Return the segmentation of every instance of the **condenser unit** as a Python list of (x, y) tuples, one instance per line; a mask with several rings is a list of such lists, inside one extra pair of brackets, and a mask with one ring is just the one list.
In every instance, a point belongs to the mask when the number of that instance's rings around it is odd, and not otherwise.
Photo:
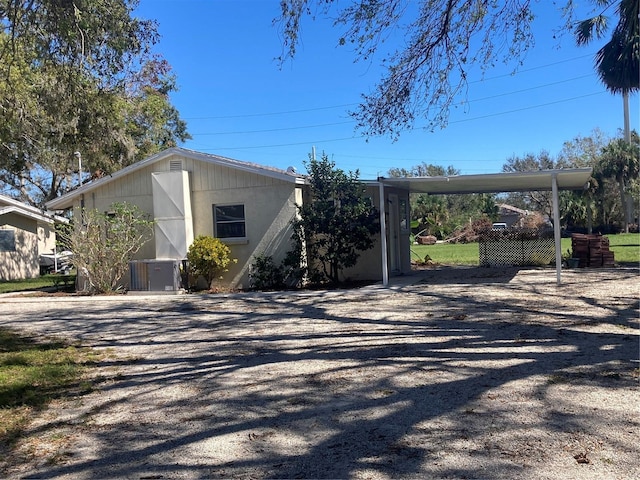
[(152, 259), (144, 260), (131, 261), (129, 265), (130, 271), (130, 291), (176, 292), (181, 289), (180, 261), (171, 259), (164, 260)]

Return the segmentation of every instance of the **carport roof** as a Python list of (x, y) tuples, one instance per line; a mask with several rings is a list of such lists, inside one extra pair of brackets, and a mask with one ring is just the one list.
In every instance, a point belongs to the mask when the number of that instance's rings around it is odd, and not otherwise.
[(578, 168), (576, 169), (566, 169), (544, 170), (528, 172), (515, 172), (487, 174), (448, 176), (420, 177), (395, 177), (391, 178), (379, 177), (378, 181), (386, 186), (406, 189), (413, 193), (450, 194), (533, 191), (552, 190), (552, 177), (556, 177), (558, 190), (581, 190), (586, 187), (592, 172), (592, 168)]

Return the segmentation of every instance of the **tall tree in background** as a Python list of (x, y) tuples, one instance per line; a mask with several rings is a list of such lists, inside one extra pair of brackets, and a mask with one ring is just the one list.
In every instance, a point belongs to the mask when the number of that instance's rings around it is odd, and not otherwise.
[(633, 131), (631, 137), (632, 141), (628, 142), (624, 139), (619, 138), (609, 143), (602, 151), (599, 168), (600, 176), (614, 178), (618, 186), (623, 214), (623, 223), (626, 234), (628, 233), (631, 220), (633, 205), (628, 200), (628, 194), (630, 197), (631, 183), (635, 180), (636, 182), (640, 172), (640, 143), (638, 134)]
[[(623, 205), (625, 230), (628, 234), (633, 206), (631, 195), (626, 192), (625, 182), (623, 178), (627, 175), (623, 169), (629, 164), (626, 155), (626, 150), (633, 151), (633, 145), (629, 119), (629, 95), (633, 92), (637, 92), (640, 88), (640, 32), (639, 23), (640, 5), (638, 0), (623, 0), (618, 3), (611, 0), (597, 0), (597, 4), (602, 7), (602, 11), (594, 17), (578, 22), (574, 32), (578, 45), (586, 45), (594, 40), (603, 38), (608, 32), (608, 17), (605, 13), (615, 5), (618, 18), (618, 22), (613, 31), (610, 40), (596, 53), (595, 66), (601, 80), (609, 91), (614, 94), (622, 94), (624, 111), (624, 138), (629, 148), (624, 148), (620, 145), (613, 146), (604, 153), (608, 158), (605, 172), (616, 166), (622, 169), (612, 174), (619, 183)], [(617, 152), (623, 156), (616, 160), (610, 157)]]
[[(353, 47), (356, 61), (373, 61), (376, 56), (387, 71), (370, 93), (363, 94), (361, 105), (351, 114), (365, 135), (389, 135), (394, 139), (404, 130), (413, 128), (417, 120), (424, 120), (430, 129), (447, 126), (450, 107), (458, 95), (466, 94), (470, 72), (477, 68), (484, 72), (501, 62), (516, 68), (522, 64), (526, 53), (534, 42), (531, 26), (535, 18), (533, 5), (537, 3), (530, 0), (478, 1), (432, 0), (393, 0), (379, 1), (371, 0), (344, 2), (336, 0), (281, 0), (281, 16), (274, 21), (280, 27), (284, 40), (282, 61), (295, 56), (302, 35), (301, 28), (303, 18), (324, 16), (336, 19), (333, 24), (342, 29), (337, 44)], [(539, 2), (540, 8), (558, 10), (559, 25), (562, 17), (573, 19), (577, 8), (573, 0), (563, 2)], [(388, 38), (401, 38), (402, 46), (397, 50), (387, 51)], [(598, 5), (603, 0), (591, 0)], [(626, 2), (638, 4), (636, 0)], [(574, 24), (567, 22), (568, 28)]]
[(602, 8), (601, 12), (592, 17), (577, 23), (574, 33), (578, 45), (586, 45), (597, 39), (603, 38), (607, 34), (609, 18), (605, 13), (615, 5), (618, 22), (613, 31), (610, 40), (595, 54), (595, 67), (601, 80), (609, 91), (614, 94), (622, 94), (624, 105), (624, 124), (625, 140), (631, 144), (631, 135), (629, 123), (629, 94), (640, 90), (640, 53), (639, 4), (638, 0), (623, 0), (618, 2), (611, 0), (596, 0), (596, 4)]
[(186, 125), (170, 102), (169, 94), (177, 88), (167, 61), (151, 54), (151, 48), (158, 38), (155, 22), (131, 17), (138, 0), (0, 0), (0, 191), (38, 206), (79, 185), (78, 159), (73, 152), (80, 152), (87, 179), (92, 172), (111, 173), (150, 154), (189, 138)]
[(423, 177), (446, 176), (460, 175), (460, 170), (456, 169), (452, 166), (443, 167), (439, 165), (429, 164), (422, 162), (422, 163), (411, 167), (409, 170), (402, 168), (391, 168), (388, 172), (389, 177)]
[(592, 167), (594, 171), (586, 189), (580, 192), (571, 192), (567, 197), (566, 205), (572, 212), (578, 212), (569, 220), (573, 223), (582, 220), (586, 223), (587, 233), (592, 233), (594, 218), (600, 210), (596, 208), (596, 202), (603, 203), (605, 198), (604, 180), (598, 173), (597, 167), (602, 149), (609, 141), (605, 134), (596, 128), (589, 137), (579, 136), (570, 141), (565, 142), (559, 156), (561, 164), (573, 168)]

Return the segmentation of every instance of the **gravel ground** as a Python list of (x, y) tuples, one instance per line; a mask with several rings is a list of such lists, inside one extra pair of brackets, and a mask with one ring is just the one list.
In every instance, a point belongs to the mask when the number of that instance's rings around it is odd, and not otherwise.
[(9, 478), (98, 479), (303, 478), (401, 479), (408, 478), (569, 479), (640, 479), (639, 328), (640, 282), (638, 268), (563, 271), (563, 285), (556, 286), (554, 270), (444, 268), (424, 271), (393, 281), (391, 287), (372, 286), (350, 290), (165, 296), (71, 297), (0, 297), (0, 325), (41, 335), (65, 337), (108, 352), (96, 373), (94, 392), (57, 402), (34, 419), (27, 434), (14, 451), (0, 459), (0, 475)]

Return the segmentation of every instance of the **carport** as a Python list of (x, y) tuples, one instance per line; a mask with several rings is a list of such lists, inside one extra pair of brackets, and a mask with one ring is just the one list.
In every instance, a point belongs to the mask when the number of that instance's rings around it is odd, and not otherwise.
[[(496, 193), (534, 191), (552, 191), (554, 237), (555, 243), (556, 277), (558, 286), (561, 282), (561, 243), (560, 220), (558, 194), (559, 190), (582, 190), (586, 188), (592, 173), (592, 168), (581, 168), (577, 169), (564, 169), (544, 170), (528, 172), (516, 172), (489, 174), (425, 177), (396, 177), (390, 178), (378, 177), (380, 205), (384, 204), (385, 186), (403, 189), (411, 193), (442, 194)], [(389, 282), (389, 274), (386, 229), (386, 221), (384, 209), (380, 209), (380, 217), (383, 285), (387, 286)]]

